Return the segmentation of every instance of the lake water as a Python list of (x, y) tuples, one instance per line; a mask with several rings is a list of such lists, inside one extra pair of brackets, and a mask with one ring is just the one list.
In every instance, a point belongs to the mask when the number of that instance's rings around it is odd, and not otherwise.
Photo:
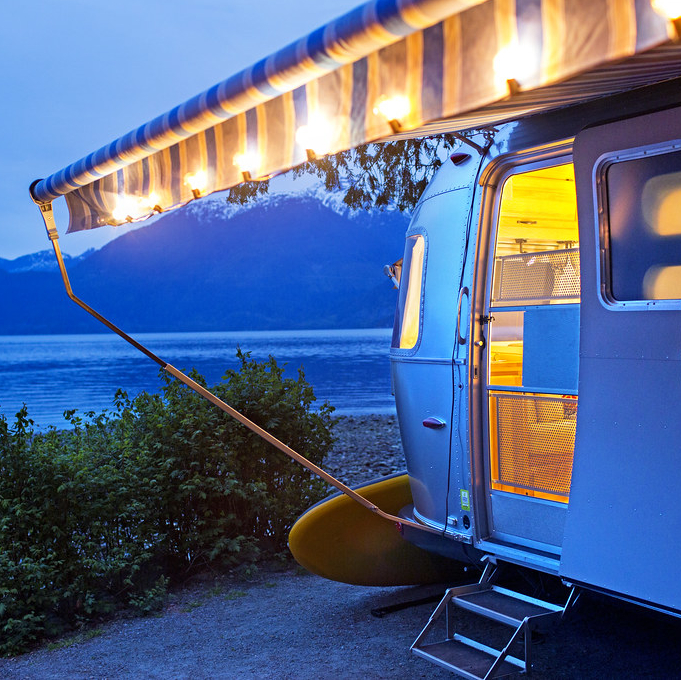
[[(318, 402), (329, 401), (336, 409), (336, 414), (394, 413), (388, 355), (391, 333), (389, 329), (362, 329), (364, 330), (138, 334), (134, 337), (165, 361), (182, 370), (196, 368), (211, 384), (218, 381), (226, 369), (238, 367), (236, 348), (251, 352), (253, 358), (261, 360), (273, 355), (279, 364), (287, 364), (286, 375), (295, 378), (299, 367), (303, 365), (307, 380), (313, 385)], [(113, 334), (85, 335), (0, 336), (0, 411), (11, 420), (24, 402), (30, 416), (39, 428), (66, 426), (62, 413), (67, 409), (98, 412), (111, 406), (116, 389), (123, 388), (131, 397), (143, 391), (158, 392), (161, 385), (156, 364)]]

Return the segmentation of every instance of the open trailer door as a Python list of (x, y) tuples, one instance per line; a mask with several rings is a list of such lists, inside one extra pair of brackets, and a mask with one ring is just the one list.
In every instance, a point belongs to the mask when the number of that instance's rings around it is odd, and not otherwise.
[(487, 528), (491, 550), (529, 549), (542, 556), (542, 565), (555, 571), (560, 553), (569, 493), (576, 424), (579, 317), (579, 242), (574, 177), (569, 144), (560, 144), (549, 150), (543, 149), (528, 153), (522, 162), (512, 158), (501, 161), (488, 180), (496, 188), (489, 246), (491, 265), (487, 274), (488, 284), (483, 314), (479, 316), (486, 366), (482, 376), (485, 386), (481, 406), (486, 474)]
[(673, 575), (680, 553), (678, 538), (681, 522), (678, 481), (681, 420), (678, 416), (681, 397), (681, 111), (673, 109), (587, 129), (577, 136), (574, 151), (581, 249), (581, 330), (580, 334), (579, 405), (572, 484), (561, 563), (561, 575), (572, 581), (589, 585), (655, 606), (681, 611), (681, 582)]

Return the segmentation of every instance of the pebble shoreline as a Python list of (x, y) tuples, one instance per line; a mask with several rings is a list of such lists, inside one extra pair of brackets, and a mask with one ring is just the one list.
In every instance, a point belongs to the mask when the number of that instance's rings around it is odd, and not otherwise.
[(352, 486), (372, 481), (399, 471), (407, 470), (400, 437), (399, 426), (396, 415), (358, 415), (356, 416), (339, 416), (333, 430), (336, 441), (332, 450), (326, 457), (323, 468), (344, 483)]

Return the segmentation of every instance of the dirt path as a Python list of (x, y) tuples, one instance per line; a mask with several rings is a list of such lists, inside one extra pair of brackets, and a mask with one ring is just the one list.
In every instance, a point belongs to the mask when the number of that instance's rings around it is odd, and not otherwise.
[[(10, 679), (198, 678), (268, 678), (285, 679), (364, 678), (407, 680), (419, 678), (453, 678), (451, 674), (409, 654), (409, 647), (434, 608), (434, 604), (421, 605), (376, 618), (371, 609), (442, 593), (442, 587), (372, 589), (335, 583), (288, 568), (286, 572), (261, 575), (256, 582), (210, 581), (179, 592), (158, 617), (116, 620), (95, 629), (97, 636), (61, 649), (36, 651), (18, 658), (0, 660), (0, 677)], [(676, 678), (681, 667), (680, 624), (672, 620), (651, 618), (639, 611), (588, 598), (573, 617), (535, 646), (535, 679)]]
[(360, 588), (328, 581), (291, 569), (283, 573), (268, 574), (256, 583), (216, 583), (183, 590), (167, 607), (160, 616), (116, 621), (103, 625), (99, 636), (62, 649), (37, 651), (14, 659), (0, 660), (0, 677), (14, 679), (47, 678), (283, 678), (299, 679), (338, 678), (409, 678), (452, 677), (411, 657), (408, 650), (420, 622), (428, 617), (428, 607), (379, 618), (372, 616), (371, 609), (416, 595), (423, 596), (424, 589), (389, 588), (383, 589)]

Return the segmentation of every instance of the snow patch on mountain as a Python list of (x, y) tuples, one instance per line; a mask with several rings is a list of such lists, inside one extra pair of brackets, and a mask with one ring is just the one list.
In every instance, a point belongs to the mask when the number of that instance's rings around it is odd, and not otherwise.
[[(227, 192), (221, 192), (197, 201), (191, 201), (183, 210), (201, 220), (212, 219), (229, 219), (236, 215), (257, 208), (272, 210), (295, 201), (302, 202), (310, 201), (321, 204), (340, 216), (350, 218), (365, 217), (367, 210), (350, 208), (344, 201), (345, 191), (329, 191), (320, 184), (300, 190), (276, 191), (258, 197), (254, 200), (244, 205), (240, 205), (226, 202)], [(387, 207), (386, 212), (392, 212), (397, 208)]]
[[(320, 183), (300, 190), (275, 190), (244, 205), (227, 203), (227, 192), (220, 192), (192, 202), (176, 211), (179, 215), (183, 213), (200, 222), (208, 223), (228, 220), (238, 215), (257, 209), (268, 213), (282, 210), (285, 214), (292, 206), (321, 205), (347, 220), (366, 220), (367, 216), (381, 212), (377, 209), (352, 209), (344, 201), (345, 191), (328, 191)], [(58, 265), (52, 249), (48, 249), (16, 258), (12, 260), (0, 258), (0, 270), (9, 273), (44, 272), (58, 272)], [(92, 248), (74, 257), (64, 252), (63, 256), (67, 267), (72, 267), (92, 255), (98, 249)], [(388, 207), (383, 212), (395, 213), (396, 209)], [(143, 229), (150, 221), (138, 227)], [(156, 219), (164, 219), (162, 214)], [(405, 220), (410, 216), (405, 214)]]
[[(0, 269), (10, 273), (41, 272), (51, 272), (58, 271), (58, 264), (53, 250), (49, 249), (18, 257), (13, 260), (0, 260)], [(63, 256), (66, 266), (73, 265), (86, 258), (93, 253), (95, 249), (90, 249), (77, 256), (74, 256), (64, 253)]]

